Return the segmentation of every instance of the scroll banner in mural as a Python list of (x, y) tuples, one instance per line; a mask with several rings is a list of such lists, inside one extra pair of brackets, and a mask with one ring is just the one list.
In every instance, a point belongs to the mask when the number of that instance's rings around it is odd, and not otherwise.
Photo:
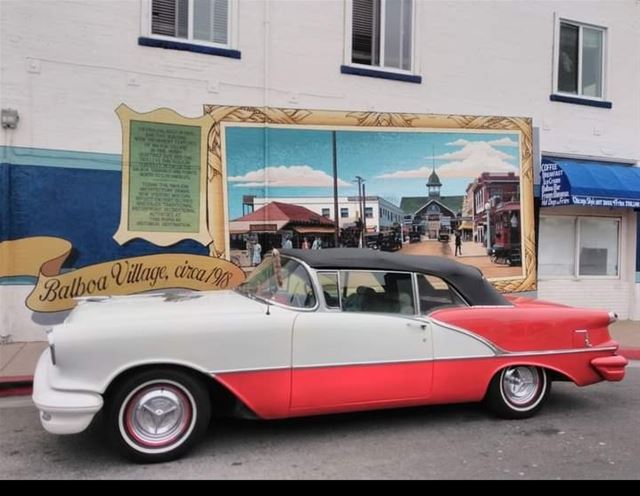
[(131, 294), (164, 289), (217, 290), (234, 288), (244, 281), (245, 275), (242, 269), (224, 259), (181, 253), (162, 254), (134, 257), (101, 263), (62, 273), (61, 267), (70, 254), (72, 247), (71, 243), (61, 238), (47, 237), (34, 237), (0, 243), (0, 259), (10, 262), (0, 273), (0, 277), (33, 276), (38, 278), (35, 288), (25, 302), (31, 310), (41, 312), (54, 312), (71, 309), (76, 305), (74, 298)]
[(121, 122), (123, 134), (121, 221), (114, 238), (120, 245), (134, 238), (144, 239), (160, 246), (168, 246), (185, 239), (192, 239), (206, 246), (213, 242), (207, 223), (207, 137), (214, 120), (208, 115), (197, 118), (186, 118), (169, 109), (160, 109), (147, 113), (139, 113), (122, 104), (116, 111)]

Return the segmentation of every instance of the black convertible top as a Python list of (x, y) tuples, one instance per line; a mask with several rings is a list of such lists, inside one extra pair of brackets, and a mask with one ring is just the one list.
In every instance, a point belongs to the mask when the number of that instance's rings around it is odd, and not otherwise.
[(511, 305), (486, 279), (478, 268), (460, 263), (444, 257), (411, 255), (405, 255), (369, 249), (351, 248), (330, 248), (318, 250), (287, 249), (279, 250), (282, 255), (297, 258), (315, 269), (356, 270), (364, 269), (373, 270), (385, 270), (414, 272), (434, 275), (442, 278), (450, 284), (472, 305)]

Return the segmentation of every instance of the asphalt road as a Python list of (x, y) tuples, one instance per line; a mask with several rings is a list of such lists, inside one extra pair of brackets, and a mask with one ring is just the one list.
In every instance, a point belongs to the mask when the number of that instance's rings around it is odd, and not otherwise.
[(523, 421), (505, 421), (492, 418), (478, 405), (439, 406), (268, 422), (227, 420), (213, 426), (204, 442), (182, 460), (160, 465), (132, 465), (120, 459), (109, 449), (97, 427), (83, 434), (63, 437), (51, 435), (42, 430), (34, 407), (27, 398), (8, 398), (0, 400), (0, 479), (64, 479), (68, 478), (239, 479), (570, 479), (638, 479), (640, 475), (640, 362), (633, 362), (623, 383), (604, 383), (584, 388), (565, 383), (556, 383), (549, 402), (537, 417)]

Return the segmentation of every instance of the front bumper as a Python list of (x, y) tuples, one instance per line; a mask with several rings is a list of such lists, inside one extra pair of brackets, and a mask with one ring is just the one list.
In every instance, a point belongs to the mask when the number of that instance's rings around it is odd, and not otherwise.
[(46, 430), (54, 434), (75, 434), (83, 431), (88, 427), (95, 415), (103, 406), (102, 396), (96, 393), (55, 389), (51, 384), (51, 377), (50, 370), (53, 365), (51, 361), (50, 351), (48, 349), (41, 355), (36, 368), (33, 384), (33, 401), (40, 412), (41, 423)]
[(624, 357), (619, 355), (613, 355), (615, 356), (610, 356), (595, 358), (591, 360), (591, 364), (604, 379), (608, 381), (620, 381), (624, 378), (625, 372), (625, 368), (628, 364), (628, 360)]

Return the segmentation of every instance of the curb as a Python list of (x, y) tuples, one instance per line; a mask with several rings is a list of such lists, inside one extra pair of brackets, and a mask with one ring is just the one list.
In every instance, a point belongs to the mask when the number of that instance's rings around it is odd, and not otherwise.
[(618, 353), (626, 358), (630, 360), (640, 360), (640, 348), (623, 348), (618, 350)]
[(32, 394), (33, 376), (9, 376), (7, 377), (0, 377), (0, 398), (19, 396), (26, 396)]

